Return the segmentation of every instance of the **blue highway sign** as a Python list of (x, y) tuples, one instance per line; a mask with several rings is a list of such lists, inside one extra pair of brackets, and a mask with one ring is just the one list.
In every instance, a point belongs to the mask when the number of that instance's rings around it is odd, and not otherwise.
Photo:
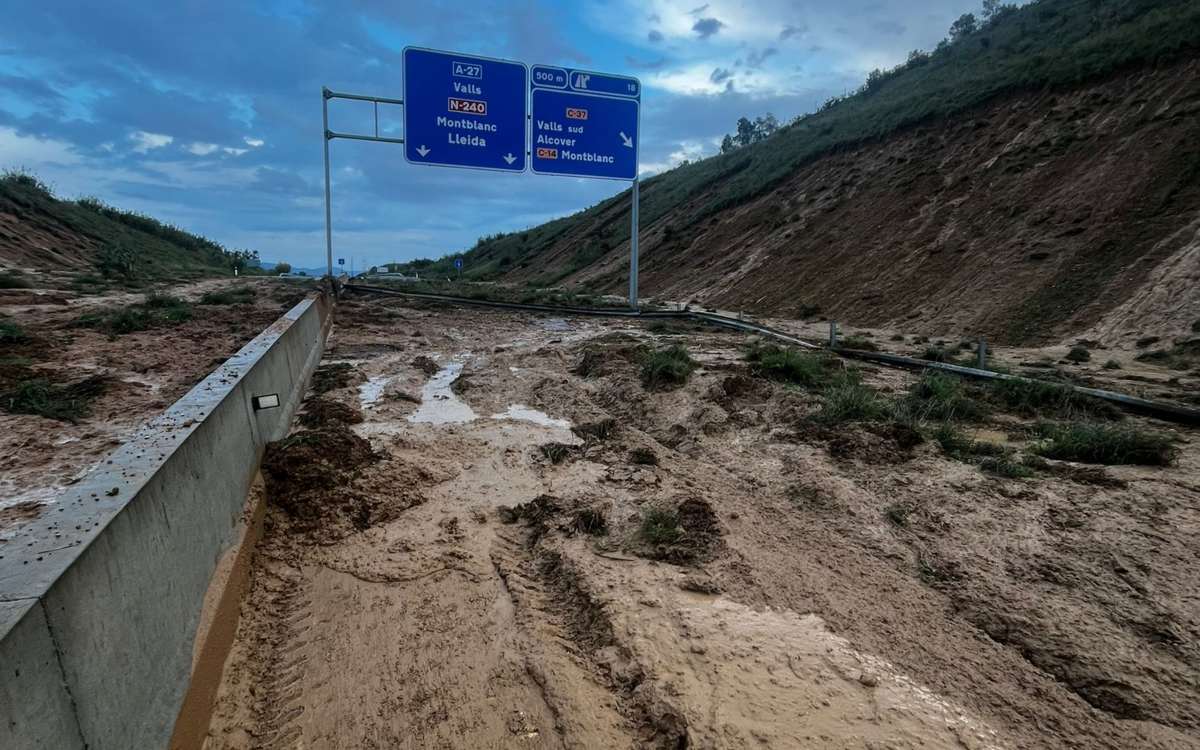
[(404, 142), (406, 158), (410, 163), (520, 172), (526, 169), (527, 70), (524, 64), (474, 56), (409, 47), (404, 49)]
[(459, 257), (455, 259), (454, 264), (457, 269), (461, 270), (463, 266), (463, 258)]
[(637, 176), (640, 96), (640, 84), (636, 79), (537, 65), (532, 68), (532, 169), (534, 173), (631, 180)]

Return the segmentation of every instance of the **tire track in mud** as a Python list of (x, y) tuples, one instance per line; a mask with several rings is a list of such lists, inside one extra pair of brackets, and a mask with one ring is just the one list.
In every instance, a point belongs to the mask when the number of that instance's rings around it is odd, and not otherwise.
[[(530, 668), (559, 719), (568, 747), (613, 747), (619, 731), (625, 743), (648, 748), (679, 748), (688, 746), (686, 725), (680, 712), (657, 696), (646, 678), (646, 671), (619, 640), (603, 604), (593, 596), (582, 578), (556, 550), (542, 546), (537, 534), (528, 529), (514, 529), (511, 533), (499, 532), (492, 554), (493, 564), (516, 608), (518, 624), (532, 639), (544, 645), (529, 657)], [(578, 682), (571, 692), (563, 692), (572, 672), (583, 670), (595, 689), (581, 689)], [(608, 745), (591, 744), (578, 735), (594, 735), (600, 723), (607, 724)], [(588, 704), (593, 708), (592, 728), (585, 731), (575, 725)], [(611, 710), (596, 712), (596, 707), (604, 707)]]
[(254, 691), (247, 730), (253, 738), (250, 747), (254, 750), (283, 750), (299, 746), (303, 731), (295, 722), (304, 712), (299, 683), (305, 675), (308, 659), (304, 651), (308, 643), (305, 637), (312, 616), (311, 601), (304, 596), (302, 575), (290, 570), (280, 571), (269, 561), (261, 561), (250, 596), (260, 605), (248, 623), (252, 632), (250, 650), (259, 657), (251, 665), (249, 677), (262, 689)]

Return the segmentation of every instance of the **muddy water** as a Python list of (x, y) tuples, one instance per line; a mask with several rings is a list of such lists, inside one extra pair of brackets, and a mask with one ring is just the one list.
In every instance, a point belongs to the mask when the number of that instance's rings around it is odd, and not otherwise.
[(473, 421), (476, 417), (475, 412), (455, 394), (451, 387), (459, 377), (465, 365), (460, 361), (453, 361), (447, 364), (426, 383), (422, 390), (420, 407), (408, 417), (409, 422), (438, 425), (462, 423)]

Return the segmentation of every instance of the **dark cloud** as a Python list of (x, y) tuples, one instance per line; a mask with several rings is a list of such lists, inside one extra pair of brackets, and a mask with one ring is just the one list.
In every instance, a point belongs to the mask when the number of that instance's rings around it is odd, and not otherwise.
[(713, 70), (710, 76), (710, 80), (712, 83), (719, 84), (731, 79), (733, 75), (732, 71), (722, 68), (718, 68)]
[(695, 22), (692, 28), (698, 35), (701, 39), (706, 39), (718, 33), (720, 29), (725, 27), (725, 24), (716, 18), (701, 18)]
[(764, 62), (771, 57), (779, 53), (775, 47), (769, 47), (759, 51), (753, 51), (746, 57), (746, 66), (752, 68), (760, 68)]
[(782, 29), (779, 35), (780, 41), (785, 41), (791, 38), (799, 36), (807, 32), (808, 28), (807, 25), (795, 25), (789, 24)]
[(707, 11), (711, 4), (706, 3), (689, 11), (687, 15), (698, 16)]
[(663, 34), (659, 30), (653, 29), (648, 32), (648, 41), (652, 43), (660, 43), (663, 39)]

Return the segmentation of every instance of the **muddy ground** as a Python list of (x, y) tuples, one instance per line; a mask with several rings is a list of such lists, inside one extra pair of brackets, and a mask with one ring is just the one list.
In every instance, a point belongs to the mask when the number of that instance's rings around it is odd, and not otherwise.
[[(742, 357), (745, 335), (689, 328), (426, 307), (351, 298), (339, 307), (330, 349), (294, 434), (270, 450), (264, 464), (270, 507), (236, 641), (226, 669), (206, 748), (876, 748), (1200, 748), (1200, 552), (1200, 456), (1194, 433), (1160, 423), (1136, 422), (1180, 439), (1175, 467), (1082, 467), (1055, 461), (1031, 478), (1006, 479), (944, 456), (937, 446), (878, 426), (817, 424), (818, 395), (751, 376)], [(683, 387), (648, 392), (638, 378), (638, 346), (685, 345), (700, 366)], [(866, 371), (866, 380), (887, 393), (903, 392), (915, 376), (883, 369)], [(1018, 441), (1012, 418), (976, 428), (981, 439)]]
[(124, 292), (84, 296), (58, 291), (0, 290), (0, 321), (18, 325), (26, 337), (24, 341), (0, 343), (0, 394), (12, 391), (21, 381), (43, 377), (58, 387), (94, 382), (98, 394), (86, 414), (71, 421), (30, 414), (14, 414), (0, 407), (0, 545), (18, 524), (40, 515), (68, 485), (79, 479), (145, 421), (160, 412), (303, 297), (304, 288), (272, 280), (213, 279), (159, 290), (195, 302), (206, 292), (249, 285), (257, 290), (252, 300), (231, 304), (193, 306), (187, 322), (116, 336), (77, 324), (82, 315), (100, 310), (117, 309), (144, 301), (144, 293)]

